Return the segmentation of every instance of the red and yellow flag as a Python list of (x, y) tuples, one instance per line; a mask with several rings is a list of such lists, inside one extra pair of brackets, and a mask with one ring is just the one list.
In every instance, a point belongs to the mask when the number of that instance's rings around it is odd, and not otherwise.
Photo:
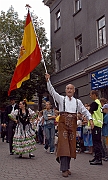
[(9, 92), (8, 90), (8, 95), (10, 95), (10, 92), (15, 89), (20, 88), (22, 83), (30, 78), (30, 72), (40, 63), (41, 59), (41, 53), (36, 36), (33, 25), (31, 19), (29, 11), (28, 12), (26, 20), (26, 24), (25, 25), (23, 38), (21, 46), (19, 55), (18, 60), (15, 71), (14, 72), (10, 85)]

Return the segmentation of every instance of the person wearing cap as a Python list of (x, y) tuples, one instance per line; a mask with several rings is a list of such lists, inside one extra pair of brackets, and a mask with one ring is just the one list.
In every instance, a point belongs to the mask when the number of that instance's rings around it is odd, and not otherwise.
[(102, 143), (105, 154), (105, 158), (104, 156), (103, 160), (108, 161), (108, 104), (104, 104), (102, 108), (102, 112), (104, 113), (103, 125), (102, 130)]
[(103, 149), (101, 139), (101, 133), (103, 122), (103, 113), (101, 111), (101, 106), (102, 108), (99, 98), (98, 92), (97, 90), (93, 90), (90, 92), (90, 96), (93, 101), (90, 105), (90, 107), (89, 111), (92, 115), (93, 120), (94, 124), (94, 127), (92, 131), (92, 135), (93, 145), (95, 156), (92, 160), (89, 160), (91, 166), (92, 165), (102, 165), (102, 147)]
[(16, 99), (15, 96), (11, 96), (9, 97), (10, 99), (10, 105), (6, 106), (4, 116), (4, 123), (6, 127), (7, 125), (7, 143), (9, 140), (9, 145), (10, 155), (13, 155), (13, 151), (12, 153), (13, 148), (12, 143), (13, 145), (13, 138), (15, 130), (16, 124), (16, 123), (9, 118), (8, 114), (9, 114), (13, 111), (17, 109), (18, 109), (18, 105), (16, 104), (15, 99)]
[(108, 112), (108, 103), (106, 104), (104, 104), (102, 108), (102, 110), (107, 116)]

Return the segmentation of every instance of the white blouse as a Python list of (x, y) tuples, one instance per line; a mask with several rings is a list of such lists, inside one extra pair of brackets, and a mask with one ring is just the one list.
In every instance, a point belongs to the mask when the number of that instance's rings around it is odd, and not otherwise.
[[(14, 118), (16, 119), (16, 117), (18, 114), (18, 109), (16, 109), (16, 110), (11, 112), (10, 115)], [(29, 108), (28, 109), (30, 118), (31, 117), (32, 117), (36, 115), (36, 113), (32, 110)]]

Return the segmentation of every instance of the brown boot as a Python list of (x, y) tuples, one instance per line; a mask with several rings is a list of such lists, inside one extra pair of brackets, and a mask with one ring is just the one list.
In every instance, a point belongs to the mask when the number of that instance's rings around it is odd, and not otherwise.
[(71, 171), (67, 170), (69, 176), (70, 174), (71, 176)]
[(63, 177), (68, 177), (68, 171), (63, 171), (62, 174)]

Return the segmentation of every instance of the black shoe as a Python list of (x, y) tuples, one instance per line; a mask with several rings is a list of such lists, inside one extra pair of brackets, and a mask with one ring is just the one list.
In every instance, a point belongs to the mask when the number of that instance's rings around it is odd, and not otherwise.
[(11, 152), (10, 151), (10, 155), (13, 155), (15, 153)]
[(20, 153), (19, 158), (22, 158), (22, 154), (21, 155)]
[(88, 161), (90, 162), (90, 163), (95, 161), (95, 157), (94, 159)]
[(29, 154), (29, 158), (35, 157), (35, 155), (31, 154)]
[(102, 165), (102, 160), (94, 160), (96, 161), (90, 162), (90, 165)]

